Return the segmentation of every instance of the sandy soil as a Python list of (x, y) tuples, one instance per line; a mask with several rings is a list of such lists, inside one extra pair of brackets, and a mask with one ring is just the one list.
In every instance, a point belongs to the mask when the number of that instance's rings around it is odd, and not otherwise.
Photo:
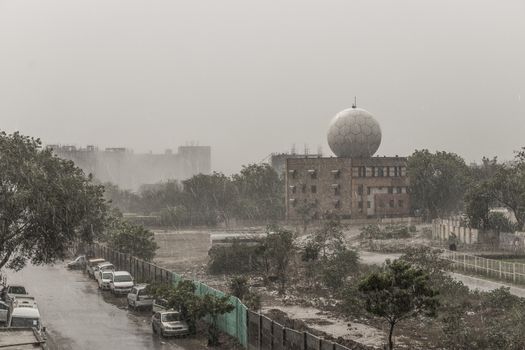
[(341, 318), (340, 319), (318, 309), (310, 307), (292, 306), (267, 306), (262, 309), (263, 313), (272, 309), (278, 309), (286, 313), (288, 317), (301, 320), (305, 322), (307, 326), (313, 329), (330, 334), (336, 338), (341, 337), (345, 339), (350, 339), (356, 341), (365, 345), (379, 348), (384, 344), (385, 334), (383, 331), (362, 323), (354, 322), (349, 322)]

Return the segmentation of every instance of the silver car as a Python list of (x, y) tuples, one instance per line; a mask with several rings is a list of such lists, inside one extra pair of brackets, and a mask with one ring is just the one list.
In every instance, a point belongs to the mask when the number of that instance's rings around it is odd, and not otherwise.
[(140, 285), (135, 285), (127, 296), (128, 307), (135, 309), (142, 308), (146, 308), (151, 309), (153, 302), (153, 297), (147, 294), (147, 290), (146, 289), (147, 285), (144, 284)]
[(185, 321), (181, 319), (180, 312), (171, 310), (167, 311), (155, 312), (152, 318), (152, 327), (153, 333), (160, 333), (160, 335), (165, 337), (172, 336), (183, 336), (189, 334), (189, 326)]

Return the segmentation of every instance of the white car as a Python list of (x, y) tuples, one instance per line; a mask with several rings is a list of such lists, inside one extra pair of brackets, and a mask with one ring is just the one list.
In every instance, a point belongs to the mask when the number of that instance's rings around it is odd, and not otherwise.
[(11, 309), (9, 317), (8, 327), (34, 328), (37, 333), (45, 338), (45, 327), (42, 327), (40, 315), (38, 308), (34, 307), (15, 307)]
[(89, 259), (86, 265), (86, 271), (89, 277), (94, 278), (94, 268), (99, 264), (105, 262), (105, 259), (101, 258), (95, 258), (93, 259)]
[(99, 280), (101, 276), (100, 272), (106, 271), (107, 272), (111, 272), (115, 270), (115, 269), (114, 265), (109, 262), (106, 261), (97, 265), (93, 270), (94, 277), (100, 287), (100, 283), (101, 283)]
[(147, 284), (140, 284), (142, 285), (137, 285), (133, 287), (131, 291), (127, 296), (128, 307), (135, 309), (142, 308), (151, 308), (153, 303), (153, 297), (147, 294), (147, 289), (146, 291)]
[(24, 287), (20, 285), (10, 285), (5, 288), (2, 292), (4, 301), (8, 304), (12, 302), (14, 298), (28, 296), (28, 293)]
[(97, 280), (99, 289), (104, 290), (109, 290), (110, 288), (110, 283), (112, 276), (113, 271), (109, 270), (110, 271), (98, 271), (97, 276)]
[(110, 290), (112, 294), (117, 295), (126, 295), (131, 292), (134, 285), (133, 278), (129, 272), (125, 271), (113, 271), (111, 276), (110, 285)]

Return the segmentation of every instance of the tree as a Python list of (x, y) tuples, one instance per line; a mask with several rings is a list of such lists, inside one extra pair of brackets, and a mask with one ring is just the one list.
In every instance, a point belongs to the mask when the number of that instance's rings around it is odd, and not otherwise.
[(371, 273), (359, 283), (358, 289), (364, 298), (365, 308), (368, 312), (385, 319), (389, 323), (388, 349), (392, 350), (394, 348), (393, 339), (394, 326), (401, 320), (419, 315), (435, 316), (438, 303), (436, 296), (437, 292), (430, 287), (429, 282), (429, 276), (421, 269), (412, 267), (409, 263), (401, 260), (395, 260), (392, 262), (388, 261), (381, 271)]
[(35, 264), (51, 263), (65, 257), (66, 251), (75, 241), (90, 242), (103, 232), (106, 211), (106, 205), (103, 197), (104, 187), (93, 184), (91, 176), (87, 176), (71, 162), (56, 157), (50, 149), (42, 149), (40, 140), (24, 136), (18, 133), (8, 134), (0, 132), (0, 269), (4, 266), (17, 270), (22, 268), (28, 260)]
[(106, 238), (109, 248), (134, 256), (147, 261), (151, 261), (154, 257), (158, 246), (154, 239), (154, 233), (146, 229), (142, 226), (132, 224), (125, 221), (122, 218), (118, 217), (113, 218), (111, 225), (108, 229)]
[(238, 205), (236, 215), (241, 218), (253, 220), (267, 220), (274, 221), (284, 218), (284, 185), (277, 172), (268, 164), (252, 164), (247, 166), (243, 166), (241, 172), (232, 176), (232, 180), (238, 194)]
[(343, 244), (334, 249), (334, 251), (328, 256), (322, 259), (322, 264), (323, 272), (322, 279), (325, 285), (335, 291), (341, 288), (350, 274), (357, 271), (359, 264), (359, 257), (356, 251), (348, 249)]
[(187, 205), (186, 207), (189, 212), (190, 224), (204, 224), (212, 226), (222, 221), (228, 223), (233, 209), (236, 205), (236, 198), (234, 188), (230, 178), (221, 173), (214, 172), (210, 175), (199, 174), (187, 180), (183, 181), (183, 186), (184, 200)]
[(287, 281), (289, 264), (293, 256), (295, 250), (294, 237), (292, 232), (275, 225), (269, 225), (267, 229), (267, 234), (263, 241), (262, 249), (262, 253), (267, 265), (268, 270), (273, 270), (279, 282), (279, 292), (284, 294), (285, 286)]
[(469, 169), (462, 158), (454, 153), (442, 152), (431, 153), (427, 150), (416, 150), (408, 159), (407, 168), (410, 181), (411, 201), (413, 209), (422, 211), (427, 220), (430, 220), (440, 216), (444, 216), (462, 209), (462, 200), (469, 181)]
[(319, 246), (322, 253), (322, 258), (326, 257), (327, 248), (333, 250), (337, 247), (340, 247), (343, 243), (343, 227), (339, 218), (340, 217), (329, 215), (322, 225), (320, 229), (315, 232), (314, 240)]
[(317, 211), (318, 207), (317, 203), (313, 203), (305, 202), (306, 203), (301, 203), (297, 205), (296, 212), (300, 219), (302, 224), (303, 232), (304, 233), (306, 233), (309, 224), (315, 219), (317, 215)]
[(229, 296), (218, 297), (210, 294), (205, 294), (202, 300), (203, 310), (203, 314), (210, 316), (210, 321), (208, 329), (208, 346), (215, 346), (219, 345), (219, 330), (217, 325), (218, 317), (223, 314), (233, 311), (234, 307), (229, 300)]
[[(489, 218), (491, 206), (503, 206), (511, 211), (517, 222), (517, 229), (521, 229), (525, 224), (525, 154), (522, 150), (517, 156), (514, 162), (498, 166), (491, 177), (479, 183), (473, 185), (470, 189), (466, 197), (466, 213), (469, 218), (470, 224), (474, 227), (487, 230), (489, 229), (500, 230), (502, 222), (501, 218), (495, 217)], [(511, 229), (508, 225), (505, 229)]]
[(242, 300), (243, 299), (245, 295), (249, 293), (248, 278), (244, 276), (234, 276), (229, 282), (229, 289), (232, 295)]

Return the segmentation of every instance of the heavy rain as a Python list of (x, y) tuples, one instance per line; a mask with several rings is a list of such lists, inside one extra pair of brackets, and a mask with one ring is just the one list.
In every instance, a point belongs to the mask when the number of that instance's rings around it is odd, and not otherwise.
[(525, 350), (525, 106), (525, 2), (378, 0), (280, 1), (0, 0), (0, 348), (11, 349), (352, 350), (393, 349), (468, 350)]

